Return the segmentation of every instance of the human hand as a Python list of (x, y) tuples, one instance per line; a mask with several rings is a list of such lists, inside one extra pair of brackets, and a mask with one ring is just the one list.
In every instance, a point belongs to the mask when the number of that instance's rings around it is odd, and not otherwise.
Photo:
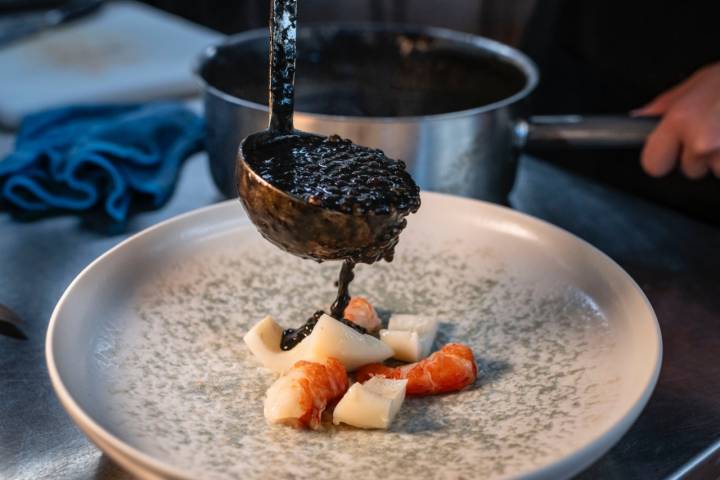
[(676, 165), (679, 158), (681, 171), (689, 178), (698, 179), (704, 176), (711, 170), (715, 176), (720, 178), (720, 61), (702, 68), (685, 81), (665, 92), (640, 109), (633, 111), (633, 115), (642, 116), (662, 116), (660, 123), (648, 137), (642, 153), (641, 163), (644, 170), (650, 175), (658, 177), (668, 174)]

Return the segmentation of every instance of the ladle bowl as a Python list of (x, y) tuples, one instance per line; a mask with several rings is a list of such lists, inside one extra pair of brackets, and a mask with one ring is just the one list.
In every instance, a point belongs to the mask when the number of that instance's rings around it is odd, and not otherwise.
[[(386, 214), (359, 212), (346, 213), (322, 207), (283, 190), (272, 184), (253, 169), (249, 159), (264, 146), (279, 138), (299, 139), (324, 138), (320, 136), (299, 131), (293, 128), (294, 98), (294, 82), (296, 59), (296, 38), (297, 0), (272, 0), (270, 16), (269, 99), (269, 129), (251, 135), (243, 140), (236, 162), (236, 181), (240, 200), (251, 221), (268, 241), (294, 255), (319, 261), (330, 260), (371, 263), (381, 259), (391, 260), (398, 236), (406, 224), (404, 217), (407, 213), (392, 209)], [(290, 151), (279, 153), (281, 162), (283, 155), (290, 155)]]
[[(365, 213), (361, 215), (349, 214), (310, 204), (304, 200), (277, 188), (260, 176), (247, 161), (246, 155), (277, 132), (263, 131), (244, 138), (236, 162), (236, 182), (240, 200), (252, 222), (268, 241), (294, 255), (319, 261), (349, 259), (369, 263), (379, 260), (382, 255), (392, 251), (399, 232), (404, 225), (403, 214), (394, 211), (388, 214)], [(295, 130), (292, 135), (312, 135)]]

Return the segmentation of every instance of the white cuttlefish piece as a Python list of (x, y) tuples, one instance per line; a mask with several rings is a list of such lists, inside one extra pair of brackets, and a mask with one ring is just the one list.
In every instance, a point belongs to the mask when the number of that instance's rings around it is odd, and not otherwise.
[(394, 354), (390, 347), (371, 335), (363, 334), (327, 315), (323, 314), (318, 320), (312, 332), (292, 349), (285, 351), (280, 348), (283, 329), (269, 315), (253, 327), (244, 337), (245, 342), (255, 357), (266, 367), (278, 373), (283, 373), (290, 369), (296, 362), (302, 360), (323, 363), (330, 357), (336, 358), (350, 371), (371, 363), (383, 362)]
[(360, 428), (371, 429), (388, 429), (404, 401), (407, 379), (395, 380), (376, 376), (363, 383), (356, 383), (351, 386), (336, 406), (333, 413), (333, 423), (337, 425), (343, 423)]
[(408, 314), (392, 314), (388, 324), (388, 329), (380, 330), (379, 334), (382, 341), (393, 349), (393, 358), (408, 362), (416, 362), (426, 357), (430, 354), (438, 328), (438, 322), (433, 318)]

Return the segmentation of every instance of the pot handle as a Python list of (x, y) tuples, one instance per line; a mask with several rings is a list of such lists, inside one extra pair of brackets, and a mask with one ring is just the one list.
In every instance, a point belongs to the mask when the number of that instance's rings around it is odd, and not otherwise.
[(658, 117), (633, 117), (625, 115), (594, 115), (590, 116), (576, 115), (548, 115), (546, 116), (532, 116), (525, 120), (519, 120), (516, 124), (514, 130), (514, 138), (515, 146), (520, 149), (540, 150), (578, 148), (604, 149), (638, 148), (642, 146), (650, 132), (654, 129), (658, 122)]

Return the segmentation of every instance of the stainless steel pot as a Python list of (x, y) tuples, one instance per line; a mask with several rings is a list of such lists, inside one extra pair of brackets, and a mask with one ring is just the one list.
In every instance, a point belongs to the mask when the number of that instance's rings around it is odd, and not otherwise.
[[(309, 25), (299, 28), (295, 128), (326, 135), (338, 134), (360, 144), (384, 150), (391, 157), (403, 159), (420, 187), (426, 189), (505, 203), (514, 181), (518, 154), (524, 147), (629, 147), (641, 145), (655, 121), (625, 117), (596, 117), (568, 116), (519, 118), (519, 107), (539, 82), (536, 66), (524, 54), (508, 46), (483, 37), (436, 28), (393, 25), (334, 25)], [(226, 196), (236, 196), (233, 173), (240, 140), (267, 127), (267, 29), (258, 29), (233, 36), (221, 45), (207, 49), (200, 57), (196, 71), (203, 82), (208, 154), (213, 180)], [(412, 55), (428, 60), (419, 70), (406, 64)], [(467, 65), (468, 73), (452, 71), (454, 65)], [(356, 111), (360, 103), (368, 104), (370, 112)], [(353, 71), (353, 62), (363, 65)], [(421, 78), (427, 70), (427, 82)]]

